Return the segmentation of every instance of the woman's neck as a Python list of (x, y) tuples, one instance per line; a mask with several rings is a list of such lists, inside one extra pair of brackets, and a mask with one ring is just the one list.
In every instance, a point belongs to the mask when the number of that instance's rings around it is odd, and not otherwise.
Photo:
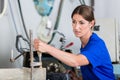
[(80, 39), (82, 43), (82, 48), (84, 48), (87, 44), (88, 43), (90, 38), (92, 34), (92, 32), (88, 33), (90, 34), (87, 34), (80, 38)]

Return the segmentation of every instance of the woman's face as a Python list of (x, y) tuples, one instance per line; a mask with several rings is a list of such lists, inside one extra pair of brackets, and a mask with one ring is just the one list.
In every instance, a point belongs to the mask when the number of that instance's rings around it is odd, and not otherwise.
[(73, 31), (76, 37), (80, 37), (79, 38), (89, 35), (89, 34), (91, 31), (91, 29), (92, 25), (93, 27), (92, 22), (90, 22), (84, 19), (81, 15), (77, 14), (74, 14), (72, 20)]

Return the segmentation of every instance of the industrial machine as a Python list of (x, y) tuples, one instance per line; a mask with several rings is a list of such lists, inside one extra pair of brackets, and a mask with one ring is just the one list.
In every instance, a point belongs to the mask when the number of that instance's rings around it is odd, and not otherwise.
[[(0, 0), (0, 27), (1, 25), (0, 34), (1, 39), (0, 43), (1, 47), (0, 48), (0, 76), (0, 80), (35, 80), (39, 80), (39, 79), (43, 80), (47, 79), (48, 80), (71, 80), (70, 77), (71, 75), (66, 71), (72, 71), (77, 76), (81, 75), (80, 74), (79, 67), (78, 68), (74, 68), (66, 65), (60, 61), (51, 56), (47, 54), (43, 54), (39, 53), (33, 49), (32, 45), (32, 41), (34, 38), (38, 38), (51, 45), (64, 51), (74, 53), (79, 53), (80, 43), (80, 41), (76, 39), (72, 33), (71, 23), (70, 18), (71, 12), (75, 6), (81, 4), (85, 4), (85, 0), (31, 0)], [(119, 63), (120, 60), (119, 55), (119, 48), (118, 29), (117, 20), (112, 18), (104, 18), (100, 19), (96, 18), (96, 24), (94, 30), (94, 32), (100, 35), (105, 41), (110, 52), (110, 55), (113, 63)], [(88, 1), (89, 5), (93, 6), (94, 7), (95, 0), (92, 0)]]

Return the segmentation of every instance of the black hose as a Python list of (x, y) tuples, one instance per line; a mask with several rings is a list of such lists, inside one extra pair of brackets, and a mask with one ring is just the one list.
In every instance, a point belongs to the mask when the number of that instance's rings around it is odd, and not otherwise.
[(30, 47), (30, 42), (21, 35), (17, 35), (16, 38), (16, 48), (18, 52), (23, 53), (25, 52), (23, 49), (19, 48), (19, 39), (21, 38), (29, 44)]
[(25, 24), (23, 16), (21, 7), (20, 0), (18, 0), (18, 3), (20, 14), (22, 20), (23, 26), (27, 39), (29, 40), (29, 38)]

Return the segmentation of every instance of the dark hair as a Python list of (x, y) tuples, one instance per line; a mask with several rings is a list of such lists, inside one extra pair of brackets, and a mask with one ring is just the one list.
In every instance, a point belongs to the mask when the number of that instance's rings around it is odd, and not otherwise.
[(95, 20), (93, 11), (95, 10), (90, 6), (84, 5), (79, 5), (81, 6), (77, 6), (72, 13), (71, 18), (73, 18), (74, 14), (79, 14), (80, 15), (86, 20), (90, 22), (93, 20)]

